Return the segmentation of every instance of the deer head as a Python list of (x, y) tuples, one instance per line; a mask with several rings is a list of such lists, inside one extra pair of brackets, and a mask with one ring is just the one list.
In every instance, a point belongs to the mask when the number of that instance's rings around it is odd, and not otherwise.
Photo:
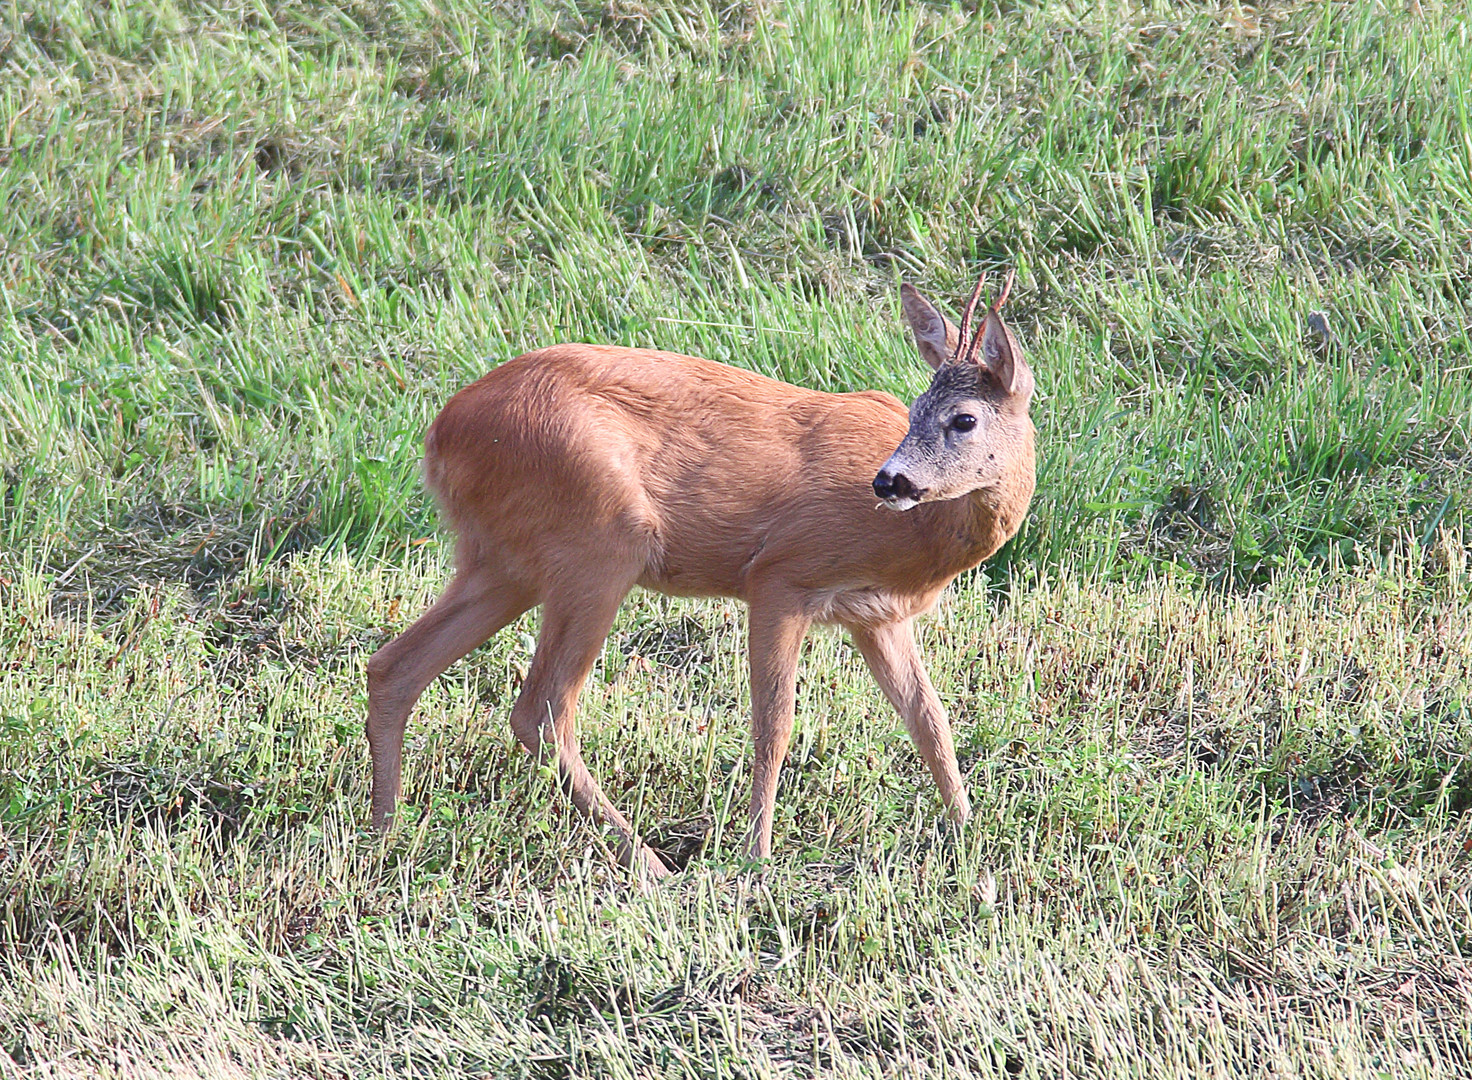
[(1014, 279), (1010, 273), (999, 297), (986, 312), (978, 329), (970, 324), (987, 275), (983, 272), (964, 311), (960, 330), (908, 284), (901, 286), (902, 303), (919, 351), (934, 370), (931, 386), (911, 405), (907, 435), (875, 477), (872, 488), (885, 506), (901, 512), (924, 502), (947, 500), (1005, 484), (1010, 465), (1030, 439), (1032, 427), (1028, 412), (1034, 381), (1016, 338), (999, 315)]

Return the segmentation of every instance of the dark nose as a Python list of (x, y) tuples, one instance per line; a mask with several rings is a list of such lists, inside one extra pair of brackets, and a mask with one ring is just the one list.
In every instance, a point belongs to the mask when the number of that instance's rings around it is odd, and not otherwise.
[(881, 470), (876, 476), (873, 482), (873, 489), (877, 497), (883, 500), (888, 500), (894, 498), (905, 498), (914, 499), (918, 497), (919, 492), (905, 475), (892, 473), (887, 470)]

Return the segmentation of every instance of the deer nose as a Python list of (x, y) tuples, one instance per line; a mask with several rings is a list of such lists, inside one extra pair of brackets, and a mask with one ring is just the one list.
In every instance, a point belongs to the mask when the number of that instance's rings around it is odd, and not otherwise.
[(893, 473), (883, 468), (876, 476), (873, 482), (873, 489), (877, 497), (883, 500), (900, 499), (917, 499), (921, 493), (903, 473)]

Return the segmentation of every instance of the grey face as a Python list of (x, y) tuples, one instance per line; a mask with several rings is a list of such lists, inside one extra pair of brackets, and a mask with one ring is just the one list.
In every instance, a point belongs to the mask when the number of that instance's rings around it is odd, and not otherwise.
[(912, 404), (908, 434), (872, 481), (875, 493), (887, 508), (903, 512), (923, 502), (952, 499), (1001, 483), (1012, 460), (1021, 453), (1032, 428), (1027, 412), (1034, 383), (1015, 338), (994, 310), (977, 331), (983, 336), (975, 362), (952, 361), (957, 330), (914, 291), (907, 290), (905, 306), (921, 352), (936, 368), (930, 388)]
[(875, 492), (890, 509), (906, 510), (924, 501), (952, 498), (973, 489), (962, 484), (965, 477), (985, 470), (984, 461), (991, 450), (977, 458), (976, 447), (985, 443), (997, 420), (995, 407), (982, 399), (979, 374), (975, 368), (948, 364), (934, 373), (931, 387), (911, 405), (909, 432), (874, 480)]

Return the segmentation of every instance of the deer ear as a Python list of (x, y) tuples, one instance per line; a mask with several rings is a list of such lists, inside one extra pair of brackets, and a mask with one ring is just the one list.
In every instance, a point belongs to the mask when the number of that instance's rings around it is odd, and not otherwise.
[(913, 333), (918, 351), (932, 369), (938, 369), (954, 355), (959, 339), (959, 330), (915, 289), (909, 283), (901, 286), (901, 295), (904, 311)]
[(1001, 389), (1009, 395), (1019, 394), (1029, 380), (1026, 364), (1022, 357), (1020, 347), (1014, 336), (996, 311), (992, 310), (987, 313), (982, 331), (982, 338), (978, 366), (989, 373)]

